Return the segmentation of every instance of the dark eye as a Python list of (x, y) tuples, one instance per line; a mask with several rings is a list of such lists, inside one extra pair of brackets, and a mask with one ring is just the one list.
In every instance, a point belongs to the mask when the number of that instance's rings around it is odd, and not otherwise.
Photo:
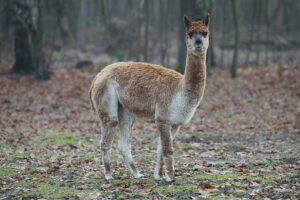
[(188, 35), (190, 38), (193, 36), (193, 32), (189, 32)]
[(202, 34), (205, 38), (208, 34), (208, 32), (202, 32)]

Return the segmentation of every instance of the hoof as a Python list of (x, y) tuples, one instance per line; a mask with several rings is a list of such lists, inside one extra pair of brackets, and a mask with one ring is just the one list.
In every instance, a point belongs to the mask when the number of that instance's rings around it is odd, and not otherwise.
[(171, 184), (172, 183), (176, 181), (173, 179), (164, 179), (164, 180), (166, 183)]
[(112, 180), (113, 179), (112, 175), (108, 174), (109, 175), (105, 175), (105, 179), (108, 180)]
[(174, 179), (173, 179), (169, 177), (165, 177), (165, 179), (164, 180), (169, 183), (174, 182)]
[(132, 176), (137, 179), (145, 177), (143, 176), (145, 175), (138, 173)]
[(157, 180), (161, 180), (161, 176), (158, 174), (154, 174), (154, 179)]

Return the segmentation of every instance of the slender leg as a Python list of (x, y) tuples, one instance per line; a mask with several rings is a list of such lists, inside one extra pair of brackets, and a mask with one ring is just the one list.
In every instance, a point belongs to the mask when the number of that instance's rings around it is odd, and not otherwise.
[(159, 130), (160, 136), (161, 144), (163, 161), (165, 169), (165, 178), (167, 182), (173, 181), (174, 177), (173, 155), (173, 141), (171, 131), (172, 126), (169, 124), (161, 122), (157, 122), (158, 132)]
[(102, 131), (101, 144), (102, 156), (104, 168), (104, 175), (106, 180), (112, 179), (110, 163), (110, 158), (111, 148), (115, 131), (115, 127), (117, 126), (118, 122), (117, 120), (105, 119), (103, 119), (102, 122)]
[(90, 93), (93, 105), (93, 106), (102, 123), (101, 129), (102, 127), (101, 145), (102, 157), (104, 168), (104, 173), (105, 179), (112, 179), (110, 163), (110, 156), (113, 139), (115, 133), (115, 129), (118, 124), (118, 96), (114, 87), (114, 85), (107, 82), (103, 82), (101, 86), (95, 91)]
[(176, 136), (179, 131), (180, 127), (179, 125), (173, 125), (171, 131), (173, 140), (174, 139), (175, 139)]
[(139, 173), (133, 161), (132, 155), (131, 152), (131, 136), (133, 120), (133, 117), (129, 112), (122, 108), (120, 108), (119, 111), (119, 123), (120, 133), (121, 135), (119, 141), (119, 150), (122, 156), (127, 167), (134, 178), (139, 178), (143, 177), (143, 175)]
[(163, 175), (163, 164), (162, 149), (161, 140), (159, 136), (157, 144), (157, 160), (154, 172), (154, 179), (159, 180), (160, 180)]
[[(164, 165), (162, 153), (162, 149), (161, 140), (159, 136), (157, 146), (157, 160), (154, 172), (154, 177), (156, 180), (160, 180), (163, 175), (163, 169)], [(173, 125), (171, 129), (172, 138), (172, 142), (175, 137), (180, 127), (179, 125)]]

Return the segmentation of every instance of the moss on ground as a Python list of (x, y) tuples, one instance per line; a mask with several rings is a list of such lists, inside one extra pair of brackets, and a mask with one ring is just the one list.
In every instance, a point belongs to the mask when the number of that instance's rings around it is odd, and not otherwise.
[(30, 186), (30, 191), (24, 193), (19, 195), (19, 197), (24, 197), (22, 198), (31, 197), (36, 197), (50, 199), (59, 199), (69, 197), (69, 196), (82, 193), (82, 191), (73, 188), (62, 186), (57, 185), (59, 184), (40, 183), (36, 183), (36, 181), (33, 186), (31, 181), (30, 183), (24, 183), (25, 185)]
[(14, 168), (8, 167), (3, 167), (1, 168), (0, 169), (0, 177), (3, 176), (14, 176), (18, 174), (18, 170)]
[(47, 138), (45, 142), (48, 143), (59, 145), (71, 144), (75, 145), (76, 143), (77, 145), (80, 140), (82, 136), (82, 134), (74, 132), (58, 132), (52, 131), (45, 134), (45, 135)]
[[(153, 169), (148, 166), (153, 166), (152, 160), (155, 159), (155, 151), (142, 151), (136, 154), (136, 161), (144, 164), (137, 167), (144, 172), (146, 176), (152, 178), (137, 179), (131, 178), (127, 169), (124, 169), (125, 165), (120, 168), (121, 156), (117, 153), (113, 153), (111, 157), (115, 180), (110, 181), (106, 181), (101, 177), (100, 172), (101, 156), (91, 148), (92, 143), (84, 140), (84, 136), (79, 133), (63, 133), (52, 131), (43, 135), (40, 143), (32, 143), (32, 148), (28, 148), (24, 145), (6, 146), (1, 146), (1, 151), (5, 155), (6, 163), (0, 170), (0, 178), (8, 176), (16, 181), (10, 185), (8, 189), (0, 191), (0, 198), (10, 196), (14, 198), (33, 199), (43, 198), (44, 199), (72, 199), (89, 198), (89, 195), (97, 194), (97, 198), (102, 199), (129, 199), (158, 198), (189, 199), (193, 197), (197, 198), (209, 194), (206, 199), (227, 199), (250, 198), (249, 191), (253, 190), (253, 185), (264, 187), (273, 188), (269, 191), (261, 191), (260, 194), (262, 198), (270, 197), (274, 189), (278, 188), (283, 184), (293, 183), (299, 180), (299, 172), (298, 168), (286, 168), (291, 165), (297, 165), (299, 158), (294, 155), (271, 160), (257, 160), (244, 164), (246, 172), (240, 171), (240, 163), (236, 162), (233, 166), (224, 163), (219, 156), (214, 156), (207, 158), (211, 163), (207, 164), (196, 164), (201, 166), (195, 167), (195, 163), (199, 161), (193, 161), (181, 168), (177, 167), (175, 182), (168, 184), (163, 181), (156, 181), (152, 177)], [(221, 150), (214, 153), (226, 153), (239, 152), (241, 148), (240, 144), (230, 143)], [(184, 142), (176, 141), (175, 148), (180, 150), (187, 149), (192, 152), (198, 152), (200, 148), (194, 148)], [(26, 160), (30, 160), (30, 164), (26, 166), (25, 170), (19, 171), (16, 163), (22, 164)], [(204, 137), (214, 139), (215, 135), (209, 135), (209, 133), (191, 132), (192, 135), (198, 134)], [(183, 163), (179, 151), (175, 155), (176, 163)], [(202, 187), (207, 183), (213, 187), (206, 189)], [(49, 149), (54, 149), (55, 155), (53, 157), (53, 151)], [(85, 151), (78, 151), (81, 147)], [(54, 159), (50, 162), (49, 163), (49, 159)]]
[(236, 178), (241, 178), (241, 175), (240, 175), (236, 173), (217, 174), (203, 173), (202, 173), (198, 173), (193, 176), (193, 179), (199, 180), (200, 179), (217, 180), (231, 179)]
[(176, 193), (180, 192), (184, 190), (189, 190), (193, 192), (197, 192), (199, 190), (199, 186), (198, 186), (194, 184), (187, 184), (183, 185), (174, 185), (171, 187), (168, 185), (158, 186), (153, 190), (157, 192), (168, 193)]

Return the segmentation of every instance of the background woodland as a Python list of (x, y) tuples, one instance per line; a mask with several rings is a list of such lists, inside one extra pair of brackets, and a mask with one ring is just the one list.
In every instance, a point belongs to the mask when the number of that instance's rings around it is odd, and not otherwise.
[[(0, 0), (0, 199), (200, 199), (300, 199), (300, 0)], [(155, 181), (152, 174), (156, 157), (156, 142), (157, 134), (155, 126), (138, 119), (133, 127), (132, 142), (132, 151), (138, 167), (146, 177), (142, 179), (134, 179), (129, 175), (114, 142), (111, 159), (115, 180), (107, 181), (103, 180), (100, 144), (101, 133), (99, 120), (91, 109), (88, 92), (92, 79), (105, 65), (119, 61), (144, 61), (162, 65), (183, 72), (186, 50), (184, 39), (183, 13), (195, 20), (201, 19), (205, 12), (211, 13), (210, 40), (207, 63), (209, 75), (203, 99), (190, 123), (183, 126), (174, 141), (175, 182), (170, 184), (163, 181)]]
[(35, 72), (38, 76), (47, 78), (50, 68), (73, 67), (79, 68), (85, 65), (104, 65), (117, 61), (144, 61), (162, 65), (183, 72), (186, 51), (184, 39), (184, 29), (181, 17), (186, 14), (193, 20), (200, 20), (206, 11), (212, 14), (210, 42), (210, 47), (208, 55), (208, 65), (210, 69), (214, 67), (231, 67), (231, 75), (235, 77), (237, 65), (248, 66), (257, 66), (269, 63), (294, 63), (299, 61), (299, 51), (300, 43), (299, 39), (300, 29), (299, 19), (300, 2), (296, 0), (238, 0), (123, 0), (77, 0), (73, 1), (59, 0), (0, 0), (0, 60), (2, 64), (13, 66), (14, 71)]

